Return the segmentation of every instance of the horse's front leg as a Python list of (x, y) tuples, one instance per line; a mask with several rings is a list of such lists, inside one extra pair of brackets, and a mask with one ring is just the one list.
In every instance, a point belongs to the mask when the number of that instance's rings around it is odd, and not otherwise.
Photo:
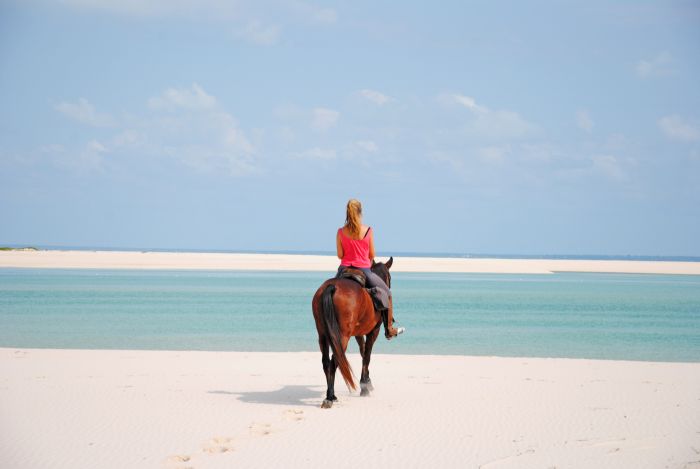
[(375, 342), (379, 334), (381, 322), (366, 336), (363, 358), (361, 378), (360, 382), (361, 390), (361, 396), (370, 396), (370, 391), (374, 390), (369, 374), (369, 367), (372, 349)]

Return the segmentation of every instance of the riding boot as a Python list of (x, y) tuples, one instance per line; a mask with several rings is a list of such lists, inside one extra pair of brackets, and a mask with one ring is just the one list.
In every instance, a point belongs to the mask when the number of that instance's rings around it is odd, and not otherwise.
[(389, 340), (394, 337), (404, 332), (406, 330), (402, 327), (398, 328), (398, 329), (393, 327), (393, 302), (390, 296), (389, 303), (389, 308), (381, 309), (382, 318), (385, 331), (385, 337)]

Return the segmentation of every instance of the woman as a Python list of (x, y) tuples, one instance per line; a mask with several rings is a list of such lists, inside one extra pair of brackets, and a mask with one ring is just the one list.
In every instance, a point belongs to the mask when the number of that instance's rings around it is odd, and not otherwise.
[(380, 310), (385, 328), (385, 338), (390, 339), (405, 331), (404, 328), (394, 328), (390, 321), (393, 316), (393, 308), (390, 289), (383, 280), (370, 269), (375, 254), (372, 228), (362, 224), (362, 209), (361, 204), (357, 199), (352, 199), (347, 202), (346, 213), (346, 220), (344, 226), (338, 229), (336, 238), (337, 256), (341, 261), (338, 273), (348, 267), (352, 267), (360, 270), (366, 275), (366, 284), (371, 290), (372, 296), (378, 299), (382, 306)]

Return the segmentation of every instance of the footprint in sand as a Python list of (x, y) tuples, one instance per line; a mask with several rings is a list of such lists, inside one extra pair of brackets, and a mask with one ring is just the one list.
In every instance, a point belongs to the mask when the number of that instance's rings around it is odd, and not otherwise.
[(203, 446), (203, 451), (209, 453), (222, 453), (226, 452), (233, 451), (233, 439), (225, 437), (215, 437), (207, 441)]
[(304, 414), (303, 410), (299, 409), (289, 409), (284, 412), (284, 417), (286, 420), (295, 421), (300, 421), (304, 419)]
[(190, 461), (190, 456), (186, 455), (174, 455), (167, 458), (165, 462), (168, 468), (177, 469), (193, 469), (192, 466), (187, 465), (185, 466), (179, 464), (185, 463)]
[(267, 423), (254, 423), (249, 427), (251, 435), (258, 436), (264, 436), (269, 435), (272, 431), (271, 424)]

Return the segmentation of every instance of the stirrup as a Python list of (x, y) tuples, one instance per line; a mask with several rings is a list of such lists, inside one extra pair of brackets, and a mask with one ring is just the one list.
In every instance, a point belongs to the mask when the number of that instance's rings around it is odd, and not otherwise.
[(387, 336), (385, 333), (386, 340), (390, 340), (400, 335), (406, 331), (405, 327), (400, 327), (396, 328), (396, 335), (391, 336)]

